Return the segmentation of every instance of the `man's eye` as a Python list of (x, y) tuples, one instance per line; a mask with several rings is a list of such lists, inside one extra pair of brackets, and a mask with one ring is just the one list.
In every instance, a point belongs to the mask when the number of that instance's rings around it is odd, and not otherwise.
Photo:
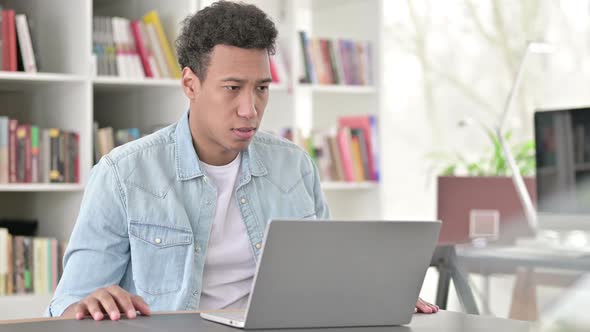
[(225, 86), (224, 88), (231, 91), (234, 91), (239, 89), (239, 86)]
[(259, 85), (258, 90), (263, 91), (269, 90), (267, 89), (270, 87), (266, 86), (260, 86)]

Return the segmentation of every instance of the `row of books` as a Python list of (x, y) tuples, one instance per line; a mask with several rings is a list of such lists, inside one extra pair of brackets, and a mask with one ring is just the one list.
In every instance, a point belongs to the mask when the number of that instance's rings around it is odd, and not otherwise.
[(3, 9), (0, 4), (0, 66), (0, 70), (7, 71), (23, 71), (31, 73), (37, 72), (37, 63), (36, 54), (33, 48), (33, 43), (30, 32), (31, 30), (26, 14), (17, 14), (13, 9)]
[(333, 130), (312, 132), (309, 136), (298, 139), (291, 129), (284, 130), (280, 135), (294, 141), (305, 149), (318, 165), (321, 181), (341, 181), (348, 182), (379, 181), (379, 160), (377, 134), (377, 121), (375, 115), (341, 116), (338, 121), (338, 128)]
[(27, 293), (42, 294), (53, 293), (62, 274), (62, 264), (64, 252), (67, 245), (67, 242), (61, 242), (53, 238), (22, 236), (14, 236), (10, 234), (6, 228), (0, 228), (0, 295), (27, 294)]
[(34, 125), (20, 123), (15, 119), (11, 119), (5, 116), (0, 116), (0, 183), (79, 183), (79, 133), (66, 131), (56, 128), (45, 129)]
[(138, 128), (133, 128), (115, 129), (112, 127), (99, 128), (98, 122), (94, 122), (94, 145), (95, 163), (103, 156), (110, 152), (114, 148), (142, 137), (142, 135)]
[(299, 33), (303, 61), (305, 72), (300, 82), (304, 83), (350, 85), (370, 85), (374, 84), (374, 79), (372, 71), (373, 66), (372, 43), (367, 41), (357, 41), (345, 39), (334, 40), (323, 38), (309, 38), (304, 30)]
[(142, 20), (131, 20), (127, 18), (95, 16), (93, 20), (93, 52), (96, 58), (96, 73), (100, 76), (114, 76), (130, 78), (180, 78), (180, 69), (162, 26), (158, 13), (153, 10), (142, 16)]

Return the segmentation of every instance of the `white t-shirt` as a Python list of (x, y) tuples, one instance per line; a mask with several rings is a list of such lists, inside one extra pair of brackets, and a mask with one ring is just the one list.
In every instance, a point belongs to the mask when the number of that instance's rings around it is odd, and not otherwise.
[(249, 237), (236, 200), (235, 189), (240, 166), (241, 154), (238, 155), (235, 160), (225, 166), (213, 166), (200, 162), (207, 177), (217, 187), (217, 201), (214, 222), (211, 232), (206, 257), (202, 285), (202, 293), (199, 306), (199, 310), (209, 310), (225, 308), (245, 308), (255, 272), (256, 264)]

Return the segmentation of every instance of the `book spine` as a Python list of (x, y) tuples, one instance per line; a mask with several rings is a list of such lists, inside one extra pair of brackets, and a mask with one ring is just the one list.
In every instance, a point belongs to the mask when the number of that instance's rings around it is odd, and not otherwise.
[(60, 130), (55, 128), (51, 128), (53, 129), (49, 129), (50, 143), (50, 169), (49, 176), (50, 182), (55, 183), (60, 182), (61, 175), (60, 171), (59, 162), (59, 153), (60, 143), (59, 145)]
[(8, 261), (8, 246), (7, 242), (8, 238), (8, 230), (5, 228), (0, 228), (0, 296), (7, 295), (7, 281), (8, 275), (7, 277), (8, 267), (7, 268)]
[(31, 39), (30, 33), (27, 21), (26, 15), (22, 14), (19, 14), (15, 16), (16, 21), (16, 25), (17, 33), (22, 55), (22, 60), (24, 67), (24, 71), (29, 73), (33, 73), (37, 72), (37, 69), (34, 56)]
[(9, 145), (8, 143), (9, 139), (8, 118), (0, 116), (0, 183), (9, 183)]
[(14, 250), (13, 246), (13, 242), (12, 235), (9, 233), (6, 240), (7, 248), (6, 247), (7, 255), (7, 282), (6, 291), (8, 295), (14, 294), (14, 267), (13, 250)]
[[(16, 158), (17, 162), (16, 167), (16, 183), (26, 183), (26, 174), (27, 152), (28, 148), (27, 147), (27, 125), (18, 125), (16, 133)], [(30, 143), (28, 146), (30, 147)]]
[(7, 44), (9, 55), (9, 66), (8, 71), (17, 71), (17, 45), (16, 41), (15, 20), (15, 10), (6, 10), (7, 14), (8, 36), (8, 46)]
[(14, 253), (15, 271), (14, 269), (15, 290), (17, 294), (25, 294), (25, 261), (24, 240), (23, 236), (15, 236), (13, 241), (14, 245)]
[(23, 237), (23, 245), (25, 262), (24, 285), (25, 289), (25, 293), (34, 293), (34, 275), (35, 274), (34, 267), (34, 243), (32, 237)]
[(139, 55), (144, 72), (146, 77), (154, 77), (150, 64), (148, 52), (144, 39), (141, 32), (140, 22), (134, 19), (131, 23), (131, 28), (135, 41), (137, 52)]
[(161, 22), (158, 15), (156, 11), (149, 11), (143, 18), (144, 22), (148, 24), (153, 24), (157, 33), (161, 45), (164, 52), (165, 57), (171, 70), (172, 76), (175, 78), (180, 78), (181, 76), (180, 69), (178, 64), (174, 58), (173, 54), (171, 50), (170, 45), (162, 27)]
[(32, 181), (32, 126), (28, 125), (27, 125), (25, 127), (25, 179), (24, 183), (31, 183)]
[(14, 119), (10, 119), (9, 122), (9, 183), (17, 183), (17, 139), (16, 133), (18, 125), (18, 121)]

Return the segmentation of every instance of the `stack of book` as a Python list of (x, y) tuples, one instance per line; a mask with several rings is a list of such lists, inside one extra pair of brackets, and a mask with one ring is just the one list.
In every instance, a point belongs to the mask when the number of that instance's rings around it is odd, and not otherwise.
[(37, 73), (38, 62), (33, 46), (33, 41), (31, 37), (31, 29), (26, 14), (17, 14), (13, 9), (3, 9), (0, 4), (0, 70), (7, 71), (22, 71), (30, 73)]
[(366, 41), (356, 41), (344, 39), (332, 40), (324, 38), (309, 38), (305, 31), (300, 31), (299, 34), (302, 53), (303, 67), (305, 71), (300, 79), (301, 83), (325, 84), (326, 85), (358, 85), (369, 86), (374, 84), (374, 80), (372, 72), (373, 64), (372, 47), (370, 42)]
[(34, 125), (20, 123), (15, 119), (11, 119), (5, 116), (0, 116), (0, 183), (78, 183), (80, 178), (79, 173), (79, 134), (75, 132), (70, 132), (55, 128), (44, 129)]
[[(377, 123), (375, 115), (341, 116), (338, 121), (338, 128), (328, 131), (312, 132), (310, 136), (301, 138), (296, 143), (304, 148), (314, 160), (318, 166), (322, 181), (362, 182), (367, 181), (379, 181), (379, 161), (377, 133)], [(302, 135), (295, 135), (291, 129), (286, 129), (280, 135), (285, 138), (292, 140)]]
[(109, 153), (114, 148), (140, 138), (142, 136), (138, 128), (113, 129), (113, 127), (109, 127), (99, 128), (98, 123), (94, 122), (94, 138), (95, 146), (94, 144), (95, 162), (97, 162), (103, 156)]
[(53, 293), (62, 274), (62, 266), (63, 257), (67, 242), (61, 242), (54, 238), (50, 238), (23, 236), (14, 236), (10, 234), (6, 228), (0, 228), (0, 295), (27, 294), (27, 293), (42, 294)]
[(181, 74), (179, 66), (164, 31), (157, 11), (151, 11), (143, 16), (142, 20), (131, 20), (127, 18), (95, 16), (93, 20), (93, 52), (96, 59), (96, 73), (100, 76), (115, 76), (127, 78), (180, 78)]

